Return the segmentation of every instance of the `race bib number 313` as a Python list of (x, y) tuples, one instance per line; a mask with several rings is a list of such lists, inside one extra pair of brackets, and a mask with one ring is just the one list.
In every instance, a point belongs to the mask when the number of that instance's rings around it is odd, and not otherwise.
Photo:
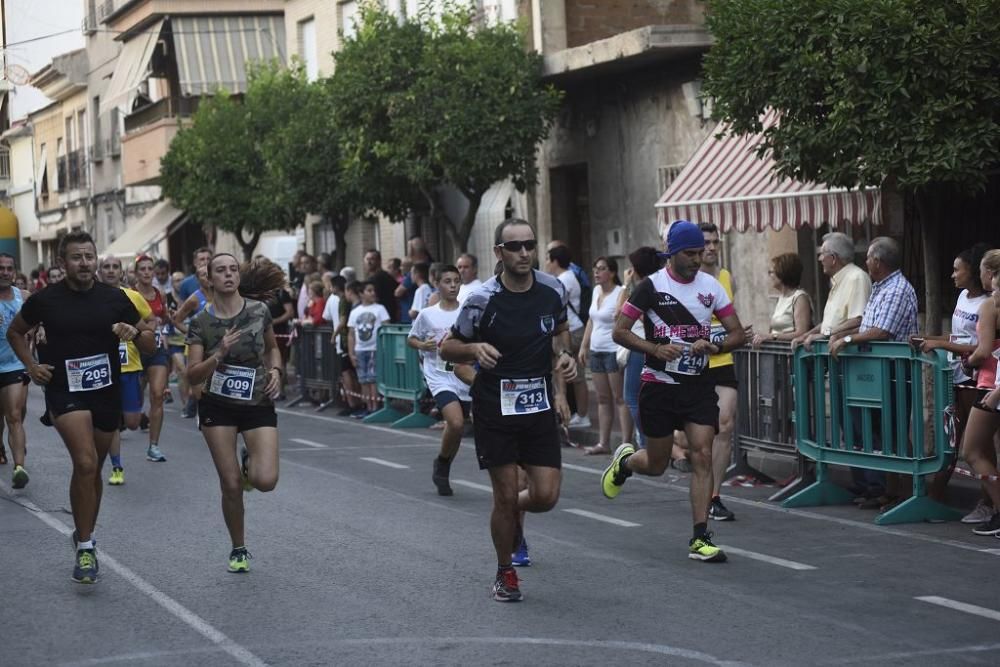
[(501, 414), (506, 416), (513, 415), (525, 415), (548, 411), (550, 407), (545, 378), (534, 378), (530, 379), (500, 379), (500, 390)]
[(102, 389), (112, 384), (111, 367), (107, 353), (87, 357), (65, 360), (68, 388), (70, 392), (82, 392)]
[(247, 401), (252, 400), (256, 369), (231, 365), (220, 364), (212, 375), (209, 389), (211, 393), (231, 399)]

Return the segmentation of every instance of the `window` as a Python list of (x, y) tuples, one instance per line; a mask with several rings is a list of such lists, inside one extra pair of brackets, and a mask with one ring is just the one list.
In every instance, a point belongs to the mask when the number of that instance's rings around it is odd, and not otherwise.
[(97, 160), (102, 158), (104, 153), (103, 135), (101, 130), (100, 117), (100, 96), (94, 96), (92, 103), (92, 112), (91, 117), (93, 122), (92, 133), (92, 147), (94, 159)]
[(340, 22), (341, 30), (345, 39), (353, 38), (356, 34), (357, 30), (357, 22), (360, 18), (358, 11), (357, 0), (349, 0), (340, 4)]
[(297, 29), (299, 53), (298, 54), (304, 65), (308, 80), (315, 81), (319, 75), (317, 47), (316, 24), (313, 17), (309, 17), (308, 19), (298, 22)]
[(116, 156), (120, 154), (120, 145), (121, 127), (120, 112), (118, 107), (112, 107), (110, 115), (110, 139), (109, 152), (112, 156)]
[(488, 25), (494, 25), (498, 23), (507, 23), (517, 20), (517, 11), (516, 0), (481, 0), (481, 5), (482, 11), (485, 21)]

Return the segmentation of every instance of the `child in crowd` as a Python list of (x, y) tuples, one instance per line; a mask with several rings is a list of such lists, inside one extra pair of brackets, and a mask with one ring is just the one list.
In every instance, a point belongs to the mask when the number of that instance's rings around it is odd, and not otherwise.
[(348, 340), (350, 359), (355, 369), (367, 407), (366, 413), (361, 413), (360, 417), (366, 416), (376, 410), (376, 357), (378, 330), (385, 323), (390, 321), (389, 313), (384, 306), (376, 302), (375, 285), (369, 281), (361, 284), (361, 303), (352, 310), (348, 319), (349, 336)]

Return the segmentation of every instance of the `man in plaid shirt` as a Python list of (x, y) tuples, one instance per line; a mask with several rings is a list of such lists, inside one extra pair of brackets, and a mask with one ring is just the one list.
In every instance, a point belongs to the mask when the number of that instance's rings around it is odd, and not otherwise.
[(887, 237), (877, 237), (872, 241), (867, 252), (866, 265), (872, 281), (872, 291), (865, 308), (859, 328), (855, 330), (843, 332), (832, 340), (829, 348), (831, 355), (835, 356), (848, 345), (884, 340), (902, 342), (907, 342), (911, 336), (917, 334), (917, 301), (915, 290), (900, 270), (901, 251), (897, 242)]

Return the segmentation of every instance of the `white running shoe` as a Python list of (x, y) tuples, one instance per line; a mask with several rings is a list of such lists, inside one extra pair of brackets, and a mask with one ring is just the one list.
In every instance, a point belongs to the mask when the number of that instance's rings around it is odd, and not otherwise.
[(986, 505), (984, 501), (980, 500), (974, 509), (968, 514), (961, 519), (961, 522), (967, 524), (977, 524), (989, 521), (992, 517), (994, 512), (993, 508)]
[(591, 428), (591, 423), (589, 417), (582, 417), (574, 413), (568, 423), (568, 428)]

